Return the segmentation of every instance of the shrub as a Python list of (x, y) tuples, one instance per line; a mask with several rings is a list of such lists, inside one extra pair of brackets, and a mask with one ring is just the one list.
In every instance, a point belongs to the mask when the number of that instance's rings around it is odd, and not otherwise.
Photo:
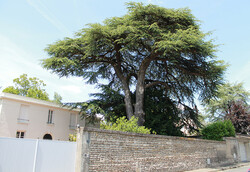
[(223, 139), (223, 137), (228, 137), (235, 136), (235, 129), (231, 121), (227, 120), (223, 121), (218, 121), (211, 124), (210, 124), (204, 128), (203, 128), (201, 132), (204, 139), (215, 140), (219, 140), (219, 141)]
[[(128, 120), (124, 117), (121, 117), (117, 119), (115, 123), (105, 122), (101, 122), (100, 128), (103, 129), (110, 130), (121, 131), (137, 133), (148, 134), (150, 134), (151, 132), (151, 129), (145, 128), (145, 126), (138, 126), (137, 121), (139, 120), (133, 116), (130, 120)], [(154, 131), (152, 133), (156, 134)]]
[(76, 134), (69, 134), (69, 141), (72, 142), (76, 142), (77, 138), (76, 140), (77, 137)]

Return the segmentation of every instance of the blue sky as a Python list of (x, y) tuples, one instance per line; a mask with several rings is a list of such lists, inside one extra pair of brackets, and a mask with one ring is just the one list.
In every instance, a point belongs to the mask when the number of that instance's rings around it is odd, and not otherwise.
[[(40, 64), (42, 59), (48, 57), (44, 50), (48, 45), (65, 37), (71, 37), (88, 23), (99, 23), (107, 18), (115, 16), (122, 16), (127, 12), (124, 0), (25, 0), (14, 0), (8, 1), (4, 0), (0, 0), (0, 82), (1, 90), (6, 87), (12, 85), (12, 80), (24, 73), (31, 77), (37, 77), (47, 83), (46, 90), (52, 98), (54, 92), (58, 92), (63, 98), (63, 102), (68, 102), (85, 101), (89, 99), (89, 93), (98, 92), (94, 85), (88, 85), (80, 78), (73, 77), (67, 78), (60, 78), (56, 75), (42, 68)], [(136, 2), (150, 3), (169, 8), (182, 8), (186, 7), (190, 8), (197, 19), (202, 21), (200, 26), (204, 32), (213, 31), (211, 38), (215, 39), (214, 43), (219, 44), (217, 57), (227, 62), (230, 66), (226, 73), (226, 79), (231, 82), (244, 82), (244, 86), (249, 92), (250, 88), (250, 23), (250, 12), (249, 8), (250, 4), (250, 0), (211, 0), (207, 1), (195, 0), (145, 0)]]

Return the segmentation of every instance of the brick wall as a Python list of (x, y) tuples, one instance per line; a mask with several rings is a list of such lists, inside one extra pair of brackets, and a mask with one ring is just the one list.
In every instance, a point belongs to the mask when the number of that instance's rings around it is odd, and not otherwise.
[(81, 134), (82, 138), (80, 143), (82, 151), (81, 167), (81, 171), (126, 171), (130, 172), (135, 171), (178, 171), (189, 170), (232, 163), (238, 160), (236, 158), (237, 150), (233, 149), (234, 145), (229, 145), (224, 141), (211, 141), (178, 137), (153, 135), (138, 134), (115, 131), (110, 131), (91, 128), (84, 128)]

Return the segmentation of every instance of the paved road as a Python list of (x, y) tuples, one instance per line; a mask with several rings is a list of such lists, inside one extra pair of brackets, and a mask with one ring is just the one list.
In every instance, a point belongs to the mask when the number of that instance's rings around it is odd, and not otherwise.
[(250, 166), (243, 166), (245, 167), (241, 167), (227, 170), (226, 170), (222, 172), (248, 172), (248, 169), (250, 169)]
[[(187, 172), (248, 172), (248, 169), (250, 169), (250, 162), (246, 163), (240, 163), (236, 165), (228, 166), (230, 168), (227, 168), (229, 170), (224, 170), (223, 169), (223, 168), (208, 168), (200, 169), (189, 171)], [(226, 167), (224, 167), (224, 169), (225, 169)], [(238, 168), (235, 168), (236, 167)]]

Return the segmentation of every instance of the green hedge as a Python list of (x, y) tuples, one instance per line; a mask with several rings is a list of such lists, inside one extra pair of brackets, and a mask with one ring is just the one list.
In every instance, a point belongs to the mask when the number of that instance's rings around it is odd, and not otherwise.
[(235, 135), (235, 129), (231, 121), (230, 120), (227, 120), (223, 121), (218, 121), (211, 124), (210, 124), (204, 128), (203, 128), (201, 132), (204, 139), (213, 140), (219, 140), (219, 141), (223, 140), (223, 137), (234, 137)]
[[(151, 132), (151, 129), (145, 128), (145, 126), (138, 126), (137, 123), (138, 119), (133, 116), (132, 117), (130, 120), (128, 120), (124, 117), (121, 117), (117, 119), (115, 123), (103, 122), (101, 122), (100, 128), (103, 129), (110, 130), (121, 131), (137, 133), (150, 134)], [(151, 133), (156, 134), (157, 133), (153, 132)]]

